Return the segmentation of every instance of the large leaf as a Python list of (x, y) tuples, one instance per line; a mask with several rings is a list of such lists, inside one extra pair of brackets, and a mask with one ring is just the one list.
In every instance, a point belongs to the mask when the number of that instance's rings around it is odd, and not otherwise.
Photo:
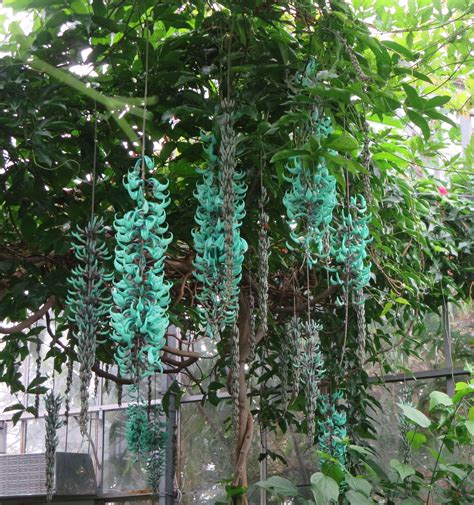
[(336, 502), (339, 496), (339, 487), (336, 481), (320, 472), (317, 472), (311, 476), (311, 488), (316, 505), (330, 505), (332, 501)]
[(298, 495), (298, 491), (293, 483), (287, 479), (283, 478), (279, 476), (273, 476), (263, 481), (258, 481), (255, 485), (259, 487), (267, 490), (271, 493), (281, 497), (293, 497)]
[(372, 499), (368, 497), (364, 494), (358, 491), (350, 490), (345, 494), (346, 499), (349, 501), (350, 505), (374, 505), (375, 503)]
[(419, 426), (424, 428), (428, 428), (431, 424), (430, 420), (425, 414), (413, 407), (409, 405), (401, 403), (396, 404), (402, 409), (403, 415), (412, 421)]
[(408, 116), (412, 122), (416, 124), (422, 131), (424, 138), (427, 139), (430, 137), (430, 128), (428, 123), (424, 117), (422, 115), (415, 111), (411, 109), (407, 109), (407, 112)]
[(438, 391), (432, 391), (429, 396), (430, 398), (429, 409), (432, 410), (440, 406), (452, 406), (453, 404), (452, 399), (445, 393)]
[(416, 474), (415, 469), (411, 466), (407, 464), (402, 463), (398, 460), (393, 458), (390, 462), (390, 466), (397, 471), (402, 481), (403, 481), (408, 477)]

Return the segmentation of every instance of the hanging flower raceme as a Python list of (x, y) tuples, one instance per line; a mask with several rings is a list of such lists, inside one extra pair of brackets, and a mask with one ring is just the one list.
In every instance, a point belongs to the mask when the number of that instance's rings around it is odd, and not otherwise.
[(304, 323), (303, 332), (300, 337), (299, 349), (300, 349), (295, 365), (299, 370), (299, 378), (301, 385), (304, 389), (306, 405), (306, 416), (308, 427), (309, 440), (313, 441), (315, 433), (315, 418), (317, 407), (317, 402), (320, 395), (320, 383), (325, 374), (324, 361), (320, 348), (319, 332), (323, 326), (311, 320)]
[[(319, 433), (318, 434), (318, 442), (319, 450), (329, 455), (338, 460), (341, 466), (344, 467), (346, 463), (347, 444), (345, 440), (347, 437), (347, 417), (345, 412), (339, 408), (339, 402), (343, 397), (342, 391), (337, 391), (332, 395), (321, 395), (318, 402), (320, 420), (318, 420)], [(324, 457), (321, 461), (323, 463)]]
[(161, 419), (163, 415), (161, 408), (152, 407), (148, 409), (143, 405), (129, 405), (127, 412), (127, 417), (125, 437), (127, 442), (127, 447), (136, 461), (144, 462), (146, 469), (147, 480), (154, 493), (158, 491), (160, 480), (164, 472), (166, 460), (167, 435), (165, 422)]
[[(202, 181), (196, 187), (195, 196), (198, 203), (195, 218), (198, 227), (192, 231), (196, 256), (194, 262), (194, 276), (203, 286), (198, 298), (201, 306), (200, 311), (207, 335), (211, 337), (218, 337), (226, 326), (232, 327), (237, 320), (239, 287), (242, 274), (242, 267), (247, 244), (240, 234), (241, 221), (245, 215), (245, 199), (246, 187), (242, 181), (244, 174), (236, 171), (230, 160), (232, 153), (221, 154), (221, 161), (215, 154), (216, 138), (212, 135), (204, 138), (207, 145), (205, 149), (208, 159), (208, 166), (203, 170), (198, 171), (202, 174)], [(234, 141), (231, 134), (227, 132), (222, 141)], [(233, 196), (224, 198), (225, 192), (229, 193), (229, 186)], [(223, 130), (230, 128), (224, 121)], [(220, 165), (221, 178), (217, 174), (217, 170)]]
[(208, 159), (208, 164), (205, 169), (197, 171), (202, 174), (202, 182), (197, 184), (194, 195), (198, 203), (195, 216), (197, 227), (192, 230), (192, 234), (196, 253), (193, 273), (197, 281), (201, 283), (203, 287), (198, 296), (200, 314), (206, 329), (206, 334), (210, 337), (218, 337), (225, 325), (225, 308), (222, 296), (224, 277), (225, 247), (224, 242), (224, 226), (221, 216), (221, 211), (223, 203), (217, 175), (218, 158), (215, 152), (216, 140), (213, 134), (203, 138), (205, 145), (204, 150)]
[(268, 229), (269, 217), (265, 209), (265, 205), (268, 201), (266, 189), (262, 185), (261, 192), (261, 196), (259, 201), (260, 213), (259, 217), (258, 252), (258, 283), (257, 287), (258, 293), (258, 319), (263, 336), (265, 336), (268, 330), (268, 302), (269, 280), (268, 282), (269, 272), (270, 240), (268, 234)]
[(285, 179), (290, 182), (291, 187), (284, 196), (283, 201), (286, 208), (289, 225), (291, 230), (290, 235), (294, 243), (299, 245), (303, 250), (310, 267), (314, 266), (318, 259), (326, 257), (328, 253), (325, 246), (330, 229), (334, 208), (337, 202), (336, 197), (336, 182), (334, 177), (329, 174), (324, 160), (321, 160), (314, 174), (305, 167), (300, 157), (295, 157), (287, 168), (291, 175)]
[[(169, 323), (168, 310), (171, 284), (164, 279), (164, 265), (167, 248), (172, 239), (166, 223), (166, 208), (169, 204), (168, 185), (159, 183), (156, 179), (141, 177), (142, 160), (140, 159), (128, 173), (124, 185), (135, 204), (135, 208), (125, 214), (123, 218), (116, 218), (114, 225), (116, 231), (115, 268), (120, 277), (114, 284), (112, 295), (115, 306), (111, 312), (113, 332), (112, 338), (118, 345), (116, 352), (116, 360), (122, 376), (133, 375), (138, 380), (162, 370), (161, 357), (160, 353), (166, 341), (165, 336)], [(154, 170), (154, 164), (148, 156), (143, 160), (148, 170)], [(156, 201), (152, 201), (147, 198), (148, 191)]]
[(104, 224), (102, 219), (93, 216), (83, 230), (78, 227), (77, 232), (72, 233), (75, 240), (73, 247), (77, 264), (68, 280), (70, 287), (66, 301), (68, 305), (68, 317), (74, 327), (74, 335), (77, 340), (77, 355), (80, 366), (80, 386), (81, 408), (79, 419), (80, 429), (83, 435), (87, 432), (89, 388), (92, 375), (92, 368), (96, 360), (96, 351), (97, 341), (106, 336), (108, 316), (111, 304), (108, 285), (112, 278), (106, 271), (104, 264), (110, 257), (103, 239)]
[[(286, 209), (292, 242), (302, 248), (310, 267), (314, 266), (318, 259), (327, 257), (329, 253), (326, 246), (331, 228), (334, 208), (337, 204), (336, 179), (329, 173), (324, 156), (319, 157), (314, 170), (310, 169), (301, 156), (291, 158), (287, 169), (291, 176), (285, 178), (291, 185), (282, 199)], [(319, 112), (316, 108), (312, 114), (312, 135), (319, 142), (328, 136), (332, 131), (330, 118), (321, 118)], [(287, 244), (292, 248), (292, 244)]]
[(59, 415), (61, 404), (61, 395), (55, 395), (52, 390), (45, 395), (45, 451), (46, 473), (46, 493), (48, 502), (52, 501), (54, 489), (55, 457), (58, 444), (58, 439), (57, 432), (62, 425)]
[(352, 292), (352, 300), (357, 313), (359, 334), (359, 353), (362, 361), (365, 347), (366, 333), (365, 310), (363, 292), (364, 288), (370, 282), (371, 262), (367, 260), (368, 256), (367, 246), (371, 241), (368, 225), (370, 221), (365, 198), (360, 194), (351, 198), (348, 211), (342, 215), (342, 224), (339, 235), (333, 235), (331, 253), (336, 263), (344, 266), (345, 279), (341, 279), (337, 268), (329, 268), (332, 273), (331, 281), (332, 285), (342, 285), (345, 298)]
[(220, 163), (219, 170), (220, 189), (222, 196), (222, 218), (224, 226), (225, 261), (224, 302), (225, 308), (225, 321), (228, 326), (236, 325), (239, 307), (240, 282), (242, 277), (242, 270), (244, 255), (247, 250), (247, 243), (241, 236), (240, 230), (245, 214), (245, 198), (247, 187), (243, 181), (244, 172), (236, 170), (236, 159), (237, 135), (234, 128), (233, 101), (224, 99), (222, 103), (221, 128), (221, 140), (219, 150), (219, 159)]

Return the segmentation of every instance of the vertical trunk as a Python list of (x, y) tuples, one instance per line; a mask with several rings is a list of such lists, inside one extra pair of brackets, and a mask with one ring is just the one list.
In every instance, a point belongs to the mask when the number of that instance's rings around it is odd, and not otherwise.
[[(239, 430), (236, 442), (236, 451), (234, 469), (233, 486), (238, 487), (248, 487), (247, 462), (252, 442), (254, 427), (254, 421), (250, 409), (250, 404), (247, 395), (248, 386), (245, 374), (245, 364), (249, 354), (250, 318), (248, 302), (241, 293), (240, 300), (239, 323), (240, 347), (239, 380)], [(234, 498), (234, 505), (248, 505), (248, 499), (246, 494)]]

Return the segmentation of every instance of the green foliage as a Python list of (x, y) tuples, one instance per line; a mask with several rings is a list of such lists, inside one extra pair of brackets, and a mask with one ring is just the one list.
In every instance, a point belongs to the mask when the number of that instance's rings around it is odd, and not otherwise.
[[(311, 184), (323, 157), (329, 177), (335, 180), (339, 205), (350, 195), (365, 194), (371, 215), (370, 232), (373, 241), (365, 248), (373, 263), (370, 284), (365, 287), (365, 317), (368, 327), (367, 366), (378, 365), (385, 374), (424, 360), (426, 355), (441, 357), (439, 330), (429, 325), (445, 299), (456, 304), (468, 296), (472, 277), (472, 203), (465, 195), (472, 194), (472, 143), (464, 156), (449, 151), (449, 145), (461, 143), (454, 112), (466, 113), (472, 107), (471, 8), (468, 2), (414, 0), (407, 2), (332, 1), (328, 9), (305, 2), (221, 2), (222, 9), (201, 1), (144, 3), (131, 2), (72, 2), (24, 0), (7, 3), (32, 14), (32, 33), (25, 34), (18, 22), (2, 19), (7, 28), (0, 64), (0, 211), (0, 320), (23, 321), (54, 294), (56, 323), (61, 332), (71, 329), (63, 311), (71, 268), (76, 265), (67, 231), (88, 218), (91, 186), (86, 177), (93, 163), (94, 117), (98, 118), (97, 216), (107, 224), (131, 209), (121, 181), (127, 172), (137, 136), (142, 127), (145, 33), (150, 35), (149, 91), (146, 154), (154, 157), (159, 173), (167, 175), (171, 197), (166, 217), (174, 236), (167, 249), (166, 275), (174, 284), (168, 316), (192, 342), (202, 334), (201, 291), (205, 283), (189, 275), (190, 266), (202, 254), (194, 244), (191, 232), (198, 202), (193, 196), (198, 181), (196, 166), (201, 170), (210, 163), (199, 142), (200, 131), (214, 131), (223, 91), (229, 89), (234, 103), (237, 169), (246, 185), (246, 214), (239, 229), (249, 248), (239, 291), (244, 299), (257, 282), (259, 214), (257, 204), (260, 173), (269, 198), (265, 205), (271, 239), (271, 253), (268, 264), (268, 332), (260, 341), (247, 377), (257, 381), (262, 398), (254, 413), (265, 428), (294, 426), (307, 431), (298, 414), (306, 405), (296, 396), (286, 410), (273, 386), (281, 373), (283, 328), (296, 306), (297, 316), (306, 311), (308, 298), (323, 326), (319, 334), (330, 390), (345, 390), (349, 437), (354, 443), (373, 434), (368, 410), (376, 404), (367, 392), (367, 369), (357, 359), (356, 325), (349, 324), (344, 367), (339, 366), (344, 340), (344, 309), (335, 305), (344, 287), (331, 287), (322, 264), (313, 265), (308, 289), (301, 254), (286, 247), (295, 244), (285, 223), (286, 165), (291, 158), (299, 159)], [(23, 391), (18, 363), (25, 359), (37, 337), (33, 327), (3, 336), (0, 354), (0, 378), (15, 394)], [(219, 358), (210, 367), (209, 399), (219, 402), (218, 390), (226, 387), (230, 349), (225, 341), (218, 345)], [(332, 133), (318, 142), (314, 133), (314, 108), (331, 119)], [(115, 343), (111, 339), (96, 346), (98, 366), (112, 363)], [(58, 370), (66, 365), (67, 353), (53, 344), (46, 354)], [(350, 488), (349, 500), (368, 500), (366, 492)], [(454, 334), (456, 344), (463, 342), (463, 360), (470, 356), (465, 336)], [(17, 419), (31, 406), (19, 404), (12, 411)], [(212, 185), (219, 187), (219, 167), (216, 161)], [(333, 212), (332, 228), (341, 227), (341, 216)], [(199, 272), (212, 273), (213, 264), (201, 263)], [(77, 345), (73, 336), (64, 340), (70, 350)], [(288, 362), (289, 379), (299, 371)], [(59, 74), (34, 62), (48, 62)], [(470, 423), (457, 428), (465, 436)], [(403, 485), (410, 484), (417, 475), (404, 478)], [(413, 444), (423, 444), (422, 438), (413, 435)]]

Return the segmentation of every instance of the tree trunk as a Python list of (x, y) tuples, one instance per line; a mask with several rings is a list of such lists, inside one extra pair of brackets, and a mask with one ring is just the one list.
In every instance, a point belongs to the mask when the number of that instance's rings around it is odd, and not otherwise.
[[(250, 315), (248, 302), (241, 293), (240, 299), (239, 322), (240, 353), (239, 374), (239, 431), (236, 438), (236, 449), (234, 469), (233, 487), (248, 487), (247, 462), (252, 443), (254, 428), (254, 421), (250, 409), (250, 404), (247, 395), (247, 391), (248, 387), (245, 372), (245, 364), (248, 358), (250, 349)], [(237, 496), (232, 500), (235, 505), (248, 505), (248, 500), (247, 493), (243, 495)]]

